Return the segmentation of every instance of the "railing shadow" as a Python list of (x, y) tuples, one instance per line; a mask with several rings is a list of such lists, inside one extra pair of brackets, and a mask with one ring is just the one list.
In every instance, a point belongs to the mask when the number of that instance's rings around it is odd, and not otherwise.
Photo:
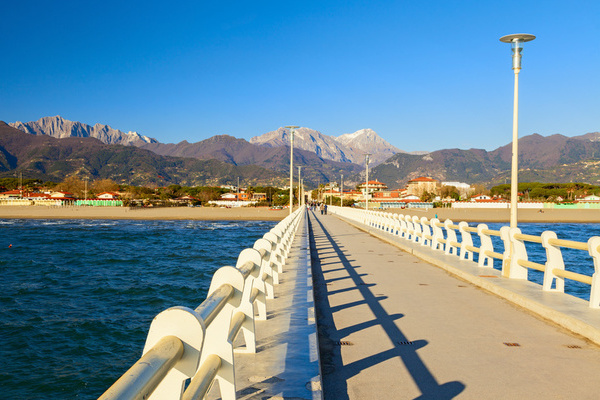
[[(355, 270), (361, 266), (352, 265), (345, 253), (318, 218), (314, 214), (309, 217), (312, 265), (315, 290), (315, 300), (318, 324), (320, 353), (323, 378), (325, 399), (348, 399), (347, 380), (368, 368), (393, 358), (398, 357), (406, 367), (412, 378), (422, 394), (418, 399), (452, 399), (466, 388), (462, 382), (456, 381), (439, 384), (416, 351), (429, 343), (425, 340), (410, 341), (394, 322), (403, 317), (402, 313), (389, 315), (379, 302), (387, 297), (374, 294), (371, 289), (374, 285), (364, 282), (362, 275)], [(335, 292), (328, 290), (327, 283), (333, 280), (325, 278), (317, 249), (317, 242), (324, 243), (334, 249), (349, 278), (354, 282), (355, 288), (362, 297), (360, 301), (334, 307), (330, 305), (328, 296)], [(390, 349), (344, 365), (341, 356), (340, 340), (353, 333), (376, 325), (380, 326), (395, 346)], [(341, 309), (354, 307), (358, 304), (367, 304), (376, 319), (374, 320), (337, 330), (334, 323), (333, 314)], [(317, 232), (313, 227), (313, 220), (316, 225), (322, 232)]]

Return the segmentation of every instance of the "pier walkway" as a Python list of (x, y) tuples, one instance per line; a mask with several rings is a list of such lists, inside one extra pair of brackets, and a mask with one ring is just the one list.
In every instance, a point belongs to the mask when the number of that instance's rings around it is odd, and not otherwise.
[(507, 301), (463, 280), (363, 231), (334, 215), (318, 215), (309, 211), (313, 270), (324, 399), (337, 399), (597, 399), (600, 395), (600, 347)]

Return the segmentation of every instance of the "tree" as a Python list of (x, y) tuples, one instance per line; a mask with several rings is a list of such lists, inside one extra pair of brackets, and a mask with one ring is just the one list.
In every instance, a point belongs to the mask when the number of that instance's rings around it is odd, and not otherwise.
[(486, 187), (480, 184), (474, 184), (476, 185), (472, 185), (473, 193), (476, 195), (482, 194), (486, 195), (490, 195), (490, 190), (487, 190)]
[(97, 195), (101, 193), (108, 192), (114, 192), (119, 189), (119, 185), (110, 179), (100, 179), (102, 180), (93, 181), (91, 185), (91, 192)]
[(442, 198), (442, 199), (447, 198), (451, 198), (455, 200), (460, 200), (460, 193), (458, 189), (454, 186), (450, 186), (448, 185), (446, 186), (442, 186), (440, 194)]
[(420, 197), (421, 201), (425, 202), (429, 202), (431, 201), (435, 198), (435, 194), (424, 190)]
[(85, 182), (79, 178), (75, 176), (68, 177), (60, 183), (55, 186), (54, 190), (57, 191), (69, 192), (76, 196), (80, 198), (84, 196)]

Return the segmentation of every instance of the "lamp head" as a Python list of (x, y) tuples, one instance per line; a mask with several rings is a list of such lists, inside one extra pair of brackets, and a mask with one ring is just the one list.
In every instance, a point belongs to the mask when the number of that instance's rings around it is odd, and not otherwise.
[(534, 40), (536, 37), (530, 34), (512, 34), (510, 35), (506, 35), (498, 39), (502, 42), (507, 43), (511, 43), (512, 51), (513, 55), (512, 56), (513, 65), (513, 69), (520, 70), (521, 68), (521, 53), (523, 49), (523, 43)]

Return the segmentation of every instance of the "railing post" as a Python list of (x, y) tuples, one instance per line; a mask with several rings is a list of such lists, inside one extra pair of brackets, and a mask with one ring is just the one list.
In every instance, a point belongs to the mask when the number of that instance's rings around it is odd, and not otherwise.
[(444, 239), (442, 228), (437, 225), (441, 222), (437, 218), (433, 218), (430, 222), (433, 233), (431, 246), (433, 250), (438, 250), (438, 248), (443, 251), (444, 247), (443, 243), (438, 240), (440, 239)]
[[(241, 352), (256, 353), (255, 313), (255, 303), (259, 316), (266, 318), (266, 295), (265, 284), (260, 276), (262, 261), (261, 253), (257, 249), (251, 248), (246, 248), (240, 253), (235, 268), (239, 268), (249, 262), (253, 264), (252, 272), (245, 278), (244, 289), (239, 309), (245, 316), (244, 321), (241, 328), (246, 346), (245, 352), (240, 349), (236, 349), (236, 352)], [(256, 299), (252, 299), (254, 290), (257, 291)]]
[(590, 300), (589, 307), (596, 309), (600, 308), (600, 242), (600, 237), (594, 236), (588, 240), (588, 249), (589, 255), (593, 257), (594, 271), (595, 271), (592, 277), (592, 281), (590, 293)]
[(511, 246), (510, 231), (510, 226), (502, 226), (499, 231), (500, 231), (500, 236), (504, 246), (503, 256), (502, 263), (502, 277), (508, 277), (510, 270), (510, 250)]
[(469, 246), (473, 247), (473, 243), (471, 233), (464, 228), (468, 227), (468, 222), (462, 221), (458, 224), (461, 235), (461, 246), (460, 259), (467, 259), (471, 261), (473, 260), (473, 252), (466, 247)]
[(405, 216), (404, 214), (400, 214), (399, 213), (398, 218), (400, 225), (400, 231), (399, 235), (401, 238), (408, 239), (409, 235), (408, 232), (408, 228)]
[(257, 247), (258, 240), (253, 247), (257, 249), (264, 248), (270, 253), (269, 259), (262, 261), (267, 264), (265, 270), (272, 278), (271, 287), (268, 293), (268, 298), (272, 298), (273, 292), (272, 286), (279, 284), (279, 274), (283, 273), (283, 267), (285, 263), (286, 255), (287, 254), (281, 237), (272, 232), (268, 232), (262, 237), (269, 242), (269, 245), (260, 241), (261, 245)]
[(422, 229), (422, 238), (421, 245), (427, 245), (427, 244), (431, 245), (431, 241), (432, 240), (427, 237), (432, 237), (429, 221), (427, 217), (423, 216), (420, 220), (421, 225)]
[[(261, 259), (259, 276), (265, 287), (265, 294), (267, 299), (274, 299), (274, 280), (273, 276), (277, 273), (274, 268), (274, 267), (278, 268), (280, 266), (271, 261), (276, 257), (273, 243), (269, 240), (265, 238), (257, 240), (252, 247), (257, 250), (265, 249), (270, 252), (270, 257)], [(266, 319), (266, 312), (263, 316), (259, 314), (259, 319), (262, 320)]]
[(485, 224), (477, 224), (477, 232), (480, 239), (480, 250), (478, 258), (478, 267), (493, 268), (494, 259), (486, 254), (487, 250), (493, 252), (493, 243), (490, 235), (483, 232), (484, 230), (488, 230), (488, 226)]
[[(546, 260), (543, 283), (543, 291), (551, 291), (564, 292), (564, 278), (556, 276), (553, 271), (554, 268), (561, 270), (565, 269), (564, 261), (562, 255), (561, 247), (549, 243), (549, 239), (556, 239), (557, 237), (556, 233), (551, 231), (544, 231), (541, 235), (542, 243), (546, 253)], [(551, 289), (554, 283), (555, 288)]]
[(522, 233), (519, 228), (510, 228), (509, 234), (512, 246), (513, 246), (513, 253), (512, 257), (510, 261), (510, 269), (508, 274), (508, 278), (515, 279), (520, 279), (527, 280), (528, 274), (528, 269), (519, 265), (518, 260), (528, 261), (526, 247), (523, 240), (516, 239), (514, 235)]
[(410, 215), (405, 215), (405, 220), (407, 227), (407, 234), (406, 239), (413, 241), (415, 241), (415, 230), (414, 225), (412, 219)]
[(244, 277), (238, 269), (230, 266), (225, 266), (218, 269), (213, 276), (208, 293), (209, 296), (222, 285), (226, 284), (231, 285), (234, 289), (234, 295), (222, 308), (206, 328), (206, 334), (201, 354), (200, 365), (213, 354), (221, 358), (221, 365), (215, 378), (219, 385), (220, 392), (222, 400), (236, 400), (236, 395), (235, 374), (233, 348), (233, 343), (228, 341), (229, 331), (232, 317), (240, 305), (244, 288)]
[(419, 239), (420, 237), (422, 242), (422, 230), (421, 225), (419, 219), (419, 217), (415, 215), (412, 218), (413, 227), (414, 231), (413, 238), (413, 242), (418, 243)]
[(395, 236), (399, 236), (400, 234), (400, 226), (399, 215), (395, 213), (394, 213), (391, 218), (392, 218), (392, 231), (391, 233)]
[(446, 228), (447, 237), (446, 241), (445, 254), (449, 255), (452, 254), (458, 256), (458, 249), (454, 243), (457, 243), (457, 238), (455, 230), (452, 228), (453, 222), (449, 218), (444, 221), (445, 230)]
[(132, 398), (137, 397), (151, 399), (179, 399), (184, 389), (185, 380), (194, 376), (198, 367), (205, 334), (205, 325), (201, 318), (191, 309), (184, 307), (172, 307), (158, 314), (152, 321), (143, 351), (143, 355), (149, 354), (166, 337), (176, 337), (183, 345), (181, 357), (158, 383), (150, 382), (144, 383), (135, 378), (145, 377), (145, 373), (140, 373), (139, 368), (146, 368), (150, 366), (148, 362), (137, 363), (133, 366), (102, 395), (99, 399), (109, 399)]
[(386, 212), (385, 214), (384, 212), (385, 218), (385, 230), (383, 230), (387, 233), (392, 234), (393, 218), (392, 214), (388, 212)]

